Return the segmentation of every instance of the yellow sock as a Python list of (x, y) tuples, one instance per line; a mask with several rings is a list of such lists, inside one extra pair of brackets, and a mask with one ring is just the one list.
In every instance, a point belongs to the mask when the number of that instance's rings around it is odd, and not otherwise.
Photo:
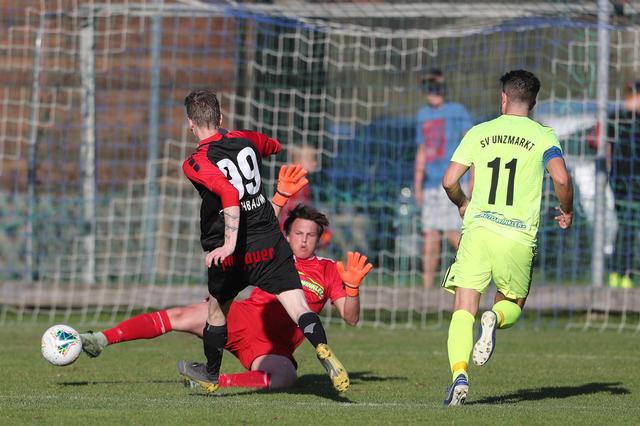
[(515, 303), (505, 300), (503, 300), (498, 302), (493, 306), (492, 311), (496, 313), (498, 321), (498, 328), (503, 329), (508, 328), (514, 325), (518, 320), (521, 314), (521, 308)]
[(453, 313), (449, 329), (448, 340), (448, 352), (450, 365), (454, 380), (459, 374), (463, 374), (468, 378), (468, 362), (473, 346), (473, 326), (475, 319), (471, 313), (465, 310), (458, 310)]

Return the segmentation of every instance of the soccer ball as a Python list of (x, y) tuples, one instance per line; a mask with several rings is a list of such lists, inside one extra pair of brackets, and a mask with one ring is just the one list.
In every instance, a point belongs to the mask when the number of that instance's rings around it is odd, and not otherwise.
[(58, 324), (53, 326), (46, 330), (42, 337), (41, 344), (42, 356), (53, 365), (62, 366), (68, 365), (74, 362), (79, 356), (82, 349), (82, 343), (78, 332), (70, 326)]

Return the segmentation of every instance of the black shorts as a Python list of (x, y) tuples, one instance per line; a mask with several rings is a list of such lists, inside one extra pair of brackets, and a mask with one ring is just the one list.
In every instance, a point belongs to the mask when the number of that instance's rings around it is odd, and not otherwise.
[(213, 266), (208, 269), (208, 289), (211, 296), (217, 299), (220, 305), (235, 298), (239, 292), (248, 286), (256, 286), (271, 294), (278, 294), (284, 291), (295, 289), (302, 289), (299, 275), (296, 269), (291, 248), (282, 234), (278, 234), (247, 244), (236, 251), (233, 255), (226, 258), (220, 266)]

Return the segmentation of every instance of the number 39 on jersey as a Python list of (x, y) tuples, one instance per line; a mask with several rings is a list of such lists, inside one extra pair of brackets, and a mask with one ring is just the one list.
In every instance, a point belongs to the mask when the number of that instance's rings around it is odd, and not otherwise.
[(249, 147), (246, 147), (239, 151), (235, 162), (228, 158), (221, 159), (216, 164), (219, 169), (226, 175), (230, 182), (238, 191), (240, 201), (246, 194), (250, 196), (256, 195), (260, 191), (261, 179), (258, 163), (254, 150)]

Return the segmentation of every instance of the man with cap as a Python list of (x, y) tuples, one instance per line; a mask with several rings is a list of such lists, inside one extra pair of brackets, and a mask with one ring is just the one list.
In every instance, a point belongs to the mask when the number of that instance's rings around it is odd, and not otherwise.
[(418, 111), (417, 116), (416, 142), (417, 146), (414, 181), (416, 203), (422, 210), (422, 229), (424, 234), (423, 257), (423, 288), (432, 288), (441, 255), (441, 237), (446, 237), (455, 252), (457, 249), (460, 236), (461, 219), (455, 206), (450, 203), (441, 185), (441, 181), (450, 159), (458, 143), (473, 124), (471, 117), (463, 105), (445, 101), (446, 89), (444, 75), (440, 69), (432, 69), (422, 77), (422, 90), (426, 97), (427, 104)]

